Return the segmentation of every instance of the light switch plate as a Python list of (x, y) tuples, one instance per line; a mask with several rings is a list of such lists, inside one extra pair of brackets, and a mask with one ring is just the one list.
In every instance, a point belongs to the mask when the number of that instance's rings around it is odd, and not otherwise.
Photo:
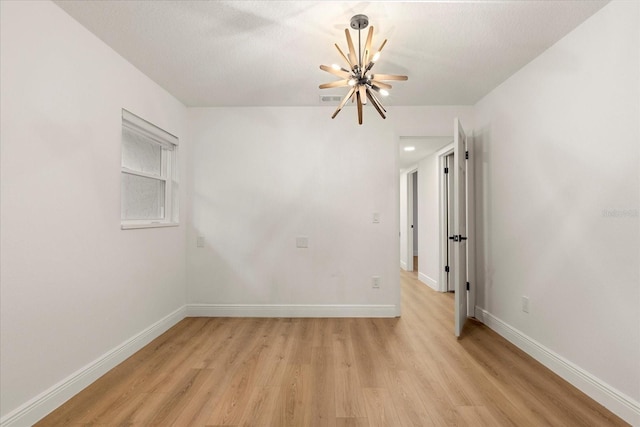
[(306, 236), (298, 236), (296, 239), (296, 247), (299, 248), (308, 248), (308, 237)]
[(378, 276), (372, 276), (371, 280), (372, 286), (372, 288), (377, 289), (381, 288), (380, 287), (381, 278)]

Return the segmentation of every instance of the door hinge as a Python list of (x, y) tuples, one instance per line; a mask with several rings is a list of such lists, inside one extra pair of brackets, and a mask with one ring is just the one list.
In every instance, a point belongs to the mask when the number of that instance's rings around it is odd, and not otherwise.
[(469, 159), (469, 151), (467, 151), (469, 150), (465, 151), (465, 159)]
[(470, 283), (468, 282), (466, 282), (466, 290), (469, 291), (470, 289)]
[(447, 174), (448, 174), (449, 168), (447, 167), (444, 168), (444, 173)]
[(445, 272), (448, 272), (446, 273), (450, 272), (450, 268), (447, 264), (447, 266), (445, 266)]

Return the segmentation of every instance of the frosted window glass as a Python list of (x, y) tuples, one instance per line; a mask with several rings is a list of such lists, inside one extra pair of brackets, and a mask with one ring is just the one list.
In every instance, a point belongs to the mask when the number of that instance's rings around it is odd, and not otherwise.
[(160, 176), (162, 169), (162, 146), (150, 141), (145, 137), (126, 128), (123, 128), (122, 133), (123, 142), (122, 147), (122, 166), (128, 169), (155, 175)]
[(123, 173), (121, 182), (122, 188), (121, 218), (124, 220), (159, 220), (164, 218), (165, 181)]

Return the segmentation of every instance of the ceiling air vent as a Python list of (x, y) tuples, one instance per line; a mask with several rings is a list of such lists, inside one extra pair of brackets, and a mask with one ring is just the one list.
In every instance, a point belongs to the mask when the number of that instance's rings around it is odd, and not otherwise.
[(321, 95), (319, 96), (320, 102), (320, 104), (337, 104), (341, 101), (343, 96), (339, 95)]

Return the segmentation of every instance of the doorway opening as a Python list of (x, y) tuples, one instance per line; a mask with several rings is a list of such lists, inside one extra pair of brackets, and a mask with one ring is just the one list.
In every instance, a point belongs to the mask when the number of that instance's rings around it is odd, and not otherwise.
[(419, 271), (419, 241), (418, 224), (419, 220), (418, 205), (418, 170), (414, 169), (406, 174), (406, 204), (407, 202), (406, 211), (407, 216), (406, 223), (406, 231), (407, 235), (406, 248), (406, 259), (404, 265), (406, 271)]
[(451, 145), (453, 137), (449, 136), (440, 136), (436, 137), (401, 137), (399, 144), (400, 202), (400, 266), (402, 270), (416, 272), (419, 281), (427, 285), (436, 291), (440, 291), (439, 266), (440, 237), (439, 218), (440, 177), (438, 175), (439, 163), (439, 154), (443, 147)]
[[(400, 266), (402, 270), (414, 271), (418, 281), (438, 292), (455, 292), (455, 335), (460, 336), (466, 318), (474, 315), (475, 297), (474, 270), (473, 246), (468, 246), (468, 238), (473, 242), (473, 206), (473, 173), (472, 162), (468, 162), (470, 147), (459, 120), (454, 119), (454, 135), (450, 137), (422, 137), (400, 138), (399, 144), (400, 202)], [(415, 154), (408, 162), (405, 150)]]

